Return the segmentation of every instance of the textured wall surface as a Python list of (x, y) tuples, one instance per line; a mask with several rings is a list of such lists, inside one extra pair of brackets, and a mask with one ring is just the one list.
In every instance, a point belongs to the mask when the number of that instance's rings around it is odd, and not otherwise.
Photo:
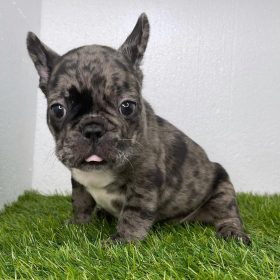
[[(143, 94), (151, 102), (157, 113), (168, 119), (205, 148), (211, 160), (220, 162), (226, 167), (238, 191), (267, 192), (280, 192), (280, 186), (280, 63), (280, 0), (274, 0), (190, 1), (112, 1), (91, 0), (81, 1), (51, 1), (43, 0), (42, 11), (41, 39), (61, 54), (72, 48), (86, 44), (102, 44), (118, 47), (132, 29), (140, 13), (144, 11), (148, 14), (151, 26), (151, 35), (143, 66), (145, 76)], [(33, 187), (43, 192), (64, 191), (70, 190), (69, 172), (53, 156), (54, 144), (45, 123), (45, 101), (41, 92), (37, 101), (37, 117), (34, 162)]]
[(16, 199), (25, 189), (31, 188), (32, 180), (32, 167), (34, 139), (34, 131), (36, 115), (36, 88), (37, 82), (33, 67), (30, 62), (27, 53), (25, 45), (25, 40), (27, 31), (32, 28), (35, 32), (40, 30), (40, 21), (41, 1), (35, 0), (26, 1), (22, 0), (20, 1), (0, 1), (0, 105), (0, 176), (1, 180), (0, 189), (0, 209), (6, 203)]

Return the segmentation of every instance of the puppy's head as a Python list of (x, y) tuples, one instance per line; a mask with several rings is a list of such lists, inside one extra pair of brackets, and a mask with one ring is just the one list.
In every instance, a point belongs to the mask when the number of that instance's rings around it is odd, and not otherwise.
[(149, 34), (149, 24), (146, 15), (142, 14), (139, 18), (132, 32), (118, 50), (103, 46), (95, 45), (81, 47), (70, 51), (61, 57), (44, 44), (32, 33), (28, 33), (27, 40), (27, 46), (29, 54), (36, 68), (40, 78), (39, 86), (47, 98), (47, 123), (56, 143), (56, 155), (69, 168), (78, 168), (83, 170), (100, 169), (116, 169), (125, 167), (141, 149), (140, 142), (145, 133), (146, 121), (145, 107), (141, 96), (142, 74), (139, 65), (142, 59), (147, 45)]

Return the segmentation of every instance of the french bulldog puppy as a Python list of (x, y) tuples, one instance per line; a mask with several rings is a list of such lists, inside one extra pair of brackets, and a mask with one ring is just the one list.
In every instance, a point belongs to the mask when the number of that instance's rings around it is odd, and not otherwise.
[(221, 165), (210, 161), (202, 148), (169, 122), (156, 115), (151, 107), (141, 94), (143, 76), (140, 66), (149, 38), (149, 23), (146, 14), (141, 14), (133, 30), (119, 49), (98, 45), (83, 46), (72, 50), (61, 56), (42, 43), (33, 33), (29, 32), (27, 38), (28, 51), (40, 77), (39, 86), (47, 99), (47, 122), (56, 144), (56, 156), (72, 173), (72, 196), (73, 212), (72, 223), (89, 223), (94, 209), (100, 207), (118, 219), (117, 231), (109, 240), (119, 242), (127, 242), (144, 239), (154, 223), (159, 221), (176, 222), (199, 221), (214, 224), (218, 235), (226, 239), (231, 238), (241, 239), (247, 245), (251, 241), (244, 232), (236, 200), (234, 188), (227, 173)]

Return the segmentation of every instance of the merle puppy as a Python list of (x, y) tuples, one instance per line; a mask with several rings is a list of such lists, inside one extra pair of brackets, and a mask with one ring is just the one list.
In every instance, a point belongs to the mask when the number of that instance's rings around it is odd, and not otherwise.
[(39, 86), (47, 98), (47, 123), (56, 143), (56, 156), (71, 171), (72, 179), (73, 223), (89, 223), (94, 209), (100, 207), (118, 219), (116, 234), (111, 237), (111, 241), (124, 242), (144, 239), (153, 224), (158, 221), (182, 222), (189, 221), (199, 221), (214, 224), (219, 237), (240, 239), (245, 243), (249, 243), (250, 239), (244, 232), (236, 200), (235, 191), (227, 173), (221, 165), (210, 161), (202, 148), (183, 133), (167, 121), (156, 115), (151, 107), (141, 94), (143, 76), (140, 66), (149, 38), (149, 24), (146, 14), (141, 14), (132, 32), (118, 50), (100, 45), (83, 46), (72, 50), (61, 56), (56, 53), (44, 44), (31, 31), (27, 37), (27, 46), (29, 54), (34, 63), (40, 78)]

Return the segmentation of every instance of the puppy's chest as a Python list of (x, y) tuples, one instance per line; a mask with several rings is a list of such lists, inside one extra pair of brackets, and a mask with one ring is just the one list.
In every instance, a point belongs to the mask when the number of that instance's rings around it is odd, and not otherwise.
[(118, 217), (120, 213), (122, 205), (125, 199), (125, 193), (123, 189), (123, 182), (119, 179), (115, 177), (111, 171), (106, 171), (94, 170), (90, 172), (86, 172), (76, 169), (72, 169), (72, 177), (78, 182), (83, 185), (92, 196), (98, 205), (100, 206), (116, 217)]

